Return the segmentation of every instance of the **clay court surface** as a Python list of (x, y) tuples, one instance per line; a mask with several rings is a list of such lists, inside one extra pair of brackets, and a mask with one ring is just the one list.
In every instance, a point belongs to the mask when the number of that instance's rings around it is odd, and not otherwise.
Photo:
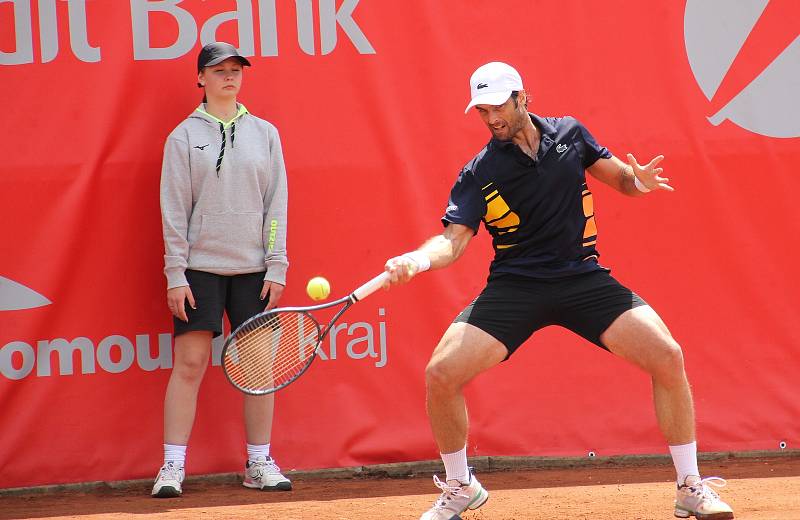
[[(0, 518), (98, 518), (253, 519), (264, 520), (317, 519), (321, 520), (416, 519), (432, 502), (436, 494), (429, 475), (402, 479), (343, 479), (295, 478), (295, 491), (280, 493), (259, 492), (244, 488), (234, 482), (216, 483), (193, 480), (185, 484), (183, 497), (176, 499), (153, 499), (148, 496), (150, 485), (143, 483), (123, 488), (84, 493), (71, 491), (8, 496), (0, 496)], [(598, 466), (573, 469), (492, 472), (478, 475), (491, 494), (489, 501), (480, 510), (463, 514), (464, 520), (525, 520), (530, 519), (631, 520), (672, 519), (672, 467), (665, 465), (634, 467), (608, 467)], [(707, 475), (720, 475), (728, 479), (728, 485), (721, 493), (733, 506), (738, 520), (800, 520), (800, 458), (777, 458), (715, 461), (702, 464)]]

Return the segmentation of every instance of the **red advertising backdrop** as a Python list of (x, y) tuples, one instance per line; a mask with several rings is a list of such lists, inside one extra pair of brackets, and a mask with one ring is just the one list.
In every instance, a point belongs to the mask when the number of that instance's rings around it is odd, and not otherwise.
[[(202, 42), (230, 40), (251, 58), (240, 99), (251, 112), (273, 122), (281, 132), (289, 176), (289, 276), (283, 304), (310, 304), (303, 287), (310, 277), (323, 274), (340, 296), (378, 272), (387, 258), (413, 248), (440, 229), (439, 220), (457, 172), (490, 137), (475, 113), (464, 115), (470, 73), (485, 61), (504, 60), (521, 71), (536, 114), (577, 116), (618, 157), (632, 151), (642, 162), (664, 153), (663, 167), (677, 191), (630, 200), (593, 181), (602, 263), (651, 303), (683, 346), (696, 401), (701, 451), (777, 450), (780, 442), (800, 446), (800, 370), (796, 264), (799, 252), (795, 165), (799, 162), (800, 3), (772, 0), (747, 2), (501, 1), (274, 0), (68, 1), (2, 0), (0, 4), (0, 93), (4, 144), (0, 192), (0, 487), (152, 477), (161, 463), (163, 397), (171, 363), (171, 319), (166, 307), (158, 194), (161, 156), (166, 135), (200, 102), (194, 61)], [(446, 324), (480, 291), (492, 252), (483, 230), (463, 259), (447, 270), (427, 273), (409, 285), (380, 293), (349, 311), (307, 375), (278, 394), (272, 448), (281, 467), (303, 469), (431, 459), (437, 456), (425, 415), (423, 369)], [(652, 410), (649, 381), (643, 373), (562, 329), (541, 330), (508, 362), (477, 378), (467, 389), (471, 421), (469, 455), (543, 455), (666, 453)], [(245, 454), (240, 398), (215, 363), (204, 380), (186, 467), (190, 474), (241, 470)]]

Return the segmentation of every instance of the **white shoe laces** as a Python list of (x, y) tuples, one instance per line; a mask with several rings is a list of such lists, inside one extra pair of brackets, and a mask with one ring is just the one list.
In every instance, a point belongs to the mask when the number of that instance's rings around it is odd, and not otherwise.
[(448, 505), (448, 501), (452, 500), (454, 497), (458, 496), (466, 498), (469, 498), (469, 495), (462, 493), (463, 486), (452, 486), (438, 478), (438, 476), (434, 475), (433, 480), (435, 485), (442, 490), (442, 493), (438, 500), (434, 503), (434, 508), (443, 509)]
[(720, 500), (719, 496), (711, 487), (711, 486), (719, 488), (725, 487), (727, 483), (724, 478), (713, 476), (715, 477), (710, 477), (704, 478), (691, 485), (687, 485), (693, 495), (706, 499), (716, 500)]
[(270, 458), (270, 459), (267, 460), (265, 464), (265, 468), (267, 473), (276, 474), (281, 474), (280, 469), (274, 461), (274, 460)]
[(172, 480), (176, 481), (181, 482), (181, 472), (180, 468), (175, 466), (173, 463), (170, 462), (163, 465), (159, 473), (159, 480)]
[(281, 474), (280, 469), (271, 457), (267, 459), (263, 460), (250, 461), (250, 467), (254, 472), (257, 478), (264, 474)]

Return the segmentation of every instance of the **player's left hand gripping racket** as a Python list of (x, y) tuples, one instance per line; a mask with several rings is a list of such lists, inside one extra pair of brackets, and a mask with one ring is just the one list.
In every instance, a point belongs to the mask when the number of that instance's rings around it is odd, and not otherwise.
[[(336, 321), (350, 306), (368, 296), (384, 285), (389, 279), (388, 273), (384, 272), (353, 291), (350, 295), (328, 303), (313, 306), (276, 308), (256, 315), (239, 326), (225, 341), (222, 352), (222, 364), (225, 375), (236, 388), (249, 395), (264, 395), (282, 389), (300, 377), (308, 368), (316, 357), (317, 349)], [(309, 312), (338, 306), (342, 306), (324, 328)]]

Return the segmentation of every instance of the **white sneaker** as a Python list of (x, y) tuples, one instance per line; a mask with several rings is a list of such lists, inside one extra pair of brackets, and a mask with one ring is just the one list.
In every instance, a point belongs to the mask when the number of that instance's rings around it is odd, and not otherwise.
[(247, 460), (246, 466), (245, 477), (243, 483), (245, 487), (263, 490), (274, 491), (290, 491), (292, 488), (292, 482), (282, 474), (279, 468), (271, 457), (259, 457), (254, 461)]
[(675, 503), (675, 516), (681, 518), (688, 518), (693, 515), (698, 520), (724, 520), (733, 519), (734, 515), (731, 507), (721, 500), (719, 496), (710, 486), (722, 488), (726, 485), (726, 481), (719, 477), (710, 477), (702, 479), (698, 476), (689, 476), (684, 480), (684, 484), (678, 487)]
[(489, 498), (489, 494), (470, 471), (470, 481), (468, 485), (456, 480), (442, 482), (437, 476), (433, 476), (434, 484), (441, 489), (442, 493), (431, 508), (421, 516), (419, 520), (451, 520), (459, 515), (467, 509), (476, 509), (482, 506)]
[(155, 481), (151, 494), (153, 497), (164, 498), (179, 497), (182, 493), (181, 485), (185, 475), (184, 467), (176, 465), (176, 463), (169, 461), (164, 464), (160, 469)]

